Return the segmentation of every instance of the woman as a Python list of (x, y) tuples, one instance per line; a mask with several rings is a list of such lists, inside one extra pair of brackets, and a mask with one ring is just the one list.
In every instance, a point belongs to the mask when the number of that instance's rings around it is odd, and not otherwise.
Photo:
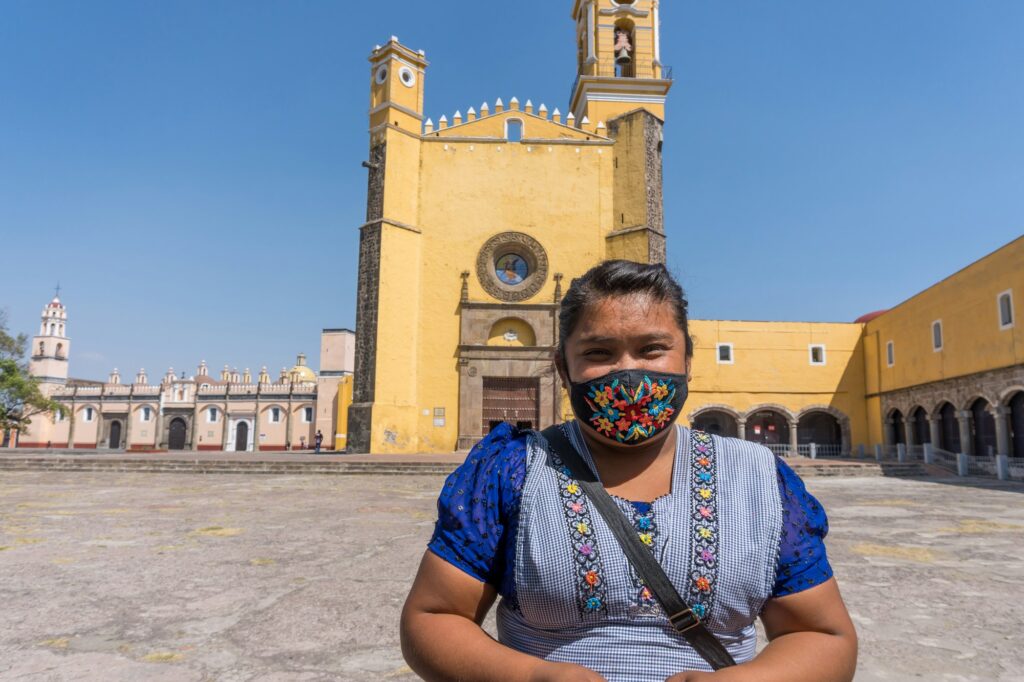
[[(693, 349), (683, 291), (663, 266), (609, 260), (573, 282), (562, 304), (556, 367), (569, 392), (576, 420), (561, 426), (687, 602), (739, 664), (715, 672), (674, 629), (609, 530), (542, 435), (502, 425), (480, 442), (446, 483), (438, 502), (439, 520), (402, 614), (403, 653), (412, 668), (427, 680), (606, 680), (610, 682), (719, 680), (851, 681), (856, 661), (856, 635), (832, 575), (823, 544), (828, 525), (823, 511), (789, 467), (761, 446), (741, 440), (711, 436), (675, 425), (685, 399)], [(479, 627), (498, 596), (498, 642)], [(771, 642), (756, 656), (755, 618), (760, 617)]]

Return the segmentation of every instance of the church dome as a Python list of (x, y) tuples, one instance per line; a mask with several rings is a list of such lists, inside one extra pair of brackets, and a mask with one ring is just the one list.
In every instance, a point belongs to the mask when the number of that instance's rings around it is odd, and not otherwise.
[(288, 372), (288, 376), (293, 383), (315, 383), (317, 380), (317, 376), (306, 364), (307, 359), (305, 354), (298, 354), (296, 365), (291, 368)]

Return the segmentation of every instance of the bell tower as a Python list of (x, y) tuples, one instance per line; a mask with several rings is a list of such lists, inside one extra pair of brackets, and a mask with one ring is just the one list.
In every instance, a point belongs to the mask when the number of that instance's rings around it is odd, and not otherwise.
[[(352, 452), (369, 453), (372, 444), (387, 443), (401, 447), (390, 434), (415, 431), (405, 426), (415, 424), (418, 418), (416, 387), (417, 368), (415, 351), (388, 355), (379, 339), (404, 338), (405, 348), (418, 349), (418, 330), (422, 237), (420, 225), (420, 179), (425, 71), (428, 65), (424, 53), (403, 46), (394, 35), (384, 46), (377, 46), (371, 54), (370, 158), (362, 164), (368, 169), (368, 184), (366, 222), (360, 227), (360, 239), (353, 402), (349, 409), (348, 449)], [(398, 282), (405, 295), (382, 297)]]
[(59, 297), (59, 286), (57, 293), (42, 311), (39, 334), (32, 339), (29, 373), (39, 379), (41, 390), (48, 396), (56, 386), (64, 385), (68, 377), (68, 357), (70, 346), (70, 340), (66, 335), (67, 312)]
[(595, 122), (605, 122), (630, 111), (643, 108), (661, 120), (665, 118), (665, 100), (672, 83), (671, 70), (662, 64), (660, 58), (660, 0), (575, 0), (573, 10), (577, 36), (578, 76), (573, 90), (570, 110), (579, 121), (586, 117)]

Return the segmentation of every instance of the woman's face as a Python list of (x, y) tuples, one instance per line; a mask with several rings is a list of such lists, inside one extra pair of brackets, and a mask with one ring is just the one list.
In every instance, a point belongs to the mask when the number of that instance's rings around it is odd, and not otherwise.
[(631, 369), (642, 369), (675, 374), (689, 374), (690, 362), (686, 355), (686, 343), (684, 335), (677, 323), (673, 307), (669, 302), (653, 300), (648, 294), (608, 297), (586, 307), (576, 327), (566, 340), (561, 372), (568, 374), (562, 378), (577, 383), (598, 378), (615, 371)]

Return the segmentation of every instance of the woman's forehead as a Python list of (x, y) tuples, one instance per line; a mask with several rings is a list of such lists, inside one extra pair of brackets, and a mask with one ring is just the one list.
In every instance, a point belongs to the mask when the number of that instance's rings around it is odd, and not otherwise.
[(596, 335), (617, 337), (644, 334), (665, 333), (672, 335), (680, 333), (674, 307), (669, 301), (660, 300), (646, 294), (634, 294), (623, 296), (605, 297), (586, 306), (580, 318), (573, 335), (578, 337)]

